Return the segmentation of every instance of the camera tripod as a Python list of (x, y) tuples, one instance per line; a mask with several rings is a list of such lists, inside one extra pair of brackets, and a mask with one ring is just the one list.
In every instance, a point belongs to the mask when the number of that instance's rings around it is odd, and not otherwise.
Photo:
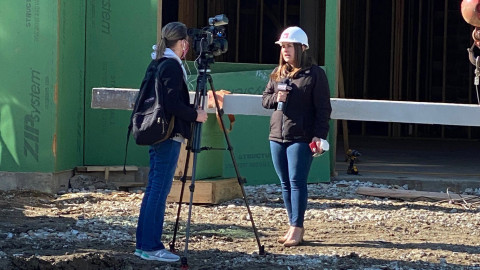
[[(252, 225), (260, 255), (265, 255), (264, 246), (260, 244), (259, 237), (247, 199), (244, 187), (246, 179), (240, 176), (240, 174), (229, 138), (222, 118), (224, 110), (220, 108), (213, 84), (213, 80), (210, 75), (209, 64), (211, 61), (213, 64), (213, 58), (209, 58), (203, 54), (197, 59), (198, 67), (198, 74), (194, 104), (195, 108), (200, 108), (204, 109), (205, 105), (207, 79), (211, 88), (215, 102), (215, 106), (219, 116), (220, 122), (228, 147), (226, 150), (229, 150), (239, 185), (240, 185), (243, 197)], [(188, 216), (186, 231), (185, 249), (181, 262), (182, 269), (188, 269), (187, 257), (188, 253), (188, 247), (190, 232), (190, 226), (192, 210), (192, 204), (195, 187), (195, 181), (197, 158), (199, 151), (207, 149), (200, 147), (202, 123), (194, 122), (192, 125), (192, 135), (187, 144), (187, 154), (183, 176), (181, 178), (182, 183), (176, 221), (174, 229), (173, 238), (169, 245), (171, 252), (175, 252), (175, 242), (178, 228), (182, 202), (189, 164), (190, 154), (193, 151), (193, 158), (191, 182), (189, 188), (190, 192)]]

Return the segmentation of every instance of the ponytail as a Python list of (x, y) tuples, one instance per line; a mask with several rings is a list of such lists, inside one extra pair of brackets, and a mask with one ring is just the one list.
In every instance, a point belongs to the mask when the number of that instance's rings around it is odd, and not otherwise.
[(161, 38), (156, 47), (156, 59), (162, 58), (166, 49), (171, 47), (179, 40), (187, 38), (187, 28), (184, 23), (178, 22), (170, 22), (162, 28)]

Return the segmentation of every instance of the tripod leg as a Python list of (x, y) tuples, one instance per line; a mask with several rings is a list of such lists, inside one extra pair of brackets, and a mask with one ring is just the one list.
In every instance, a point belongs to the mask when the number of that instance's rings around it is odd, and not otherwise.
[(249, 206), (246, 193), (244, 187), (244, 183), (246, 183), (245, 178), (241, 177), (233, 151), (230, 141), (229, 137), (225, 128), (224, 122), (222, 117), (224, 113), (222, 108), (220, 108), (219, 103), (217, 97), (215, 93), (215, 89), (213, 85), (213, 80), (209, 74), (207, 77), (210, 85), (215, 102), (216, 108), (219, 115), (220, 123), (228, 146), (227, 149), (229, 150), (230, 154), (234, 167), (237, 177), (238, 182), (240, 186), (247, 210), (250, 217), (256, 240), (259, 250), (259, 255), (265, 255), (264, 247), (260, 242), (257, 229), (254, 221), (252, 213)]
[(194, 131), (193, 142), (193, 161), (192, 172), (191, 185), (189, 186), (190, 194), (189, 204), (188, 211), (188, 215), (186, 227), (184, 256), (181, 261), (183, 268), (188, 267), (187, 261), (190, 232), (191, 216), (192, 214), (193, 198), (195, 187), (195, 180), (196, 170), (197, 156), (200, 150), (200, 141), (201, 127), (201, 123), (196, 123)]
[(182, 182), (179, 200), (176, 220), (174, 228), (173, 237), (171, 241), (169, 243), (170, 251), (172, 252), (176, 252), (175, 246), (177, 231), (178, 231), (180, 215), (181, 211), (181, 207), (183, 200), (184, 190), (186, 182), (187, 175), (189, 167), (190, 156), (191, 150), (191, 140), (189, 140), (187, 144), (187, 154), (183, 174), (181, 178), (181, 182)]
[[(187, 260), (188, 254), (188, 248), (190, 233), (191, 216), (192, 214), (193, 198), (195, 187), (196, 167), (198, 152), (199, 154), (200, 150), (202, 123), (196, 122), (192, 126), (192, 143), (193, 159), (192, 170), (191, 185), (189, 186), (190, 194), (187, 223), (186, 225), (185, 244), (184, 254), (181, 260), (181, 265), (182, 269), (188, 269), (188, 264)], [(203, 110), (205, 106), (206, 88), (206, 68), (205, 71), (198, 76), (197, 81), (197, 86), (194, 105), (196, 108), (200, 106)]]

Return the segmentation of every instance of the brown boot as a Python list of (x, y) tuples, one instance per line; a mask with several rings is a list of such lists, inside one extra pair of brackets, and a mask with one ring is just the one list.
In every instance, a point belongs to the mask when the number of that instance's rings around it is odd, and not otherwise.
[(279, 237), (277, 240), (278, 243), (282, 244), (289, 238), (293, 227), (289, 227), (289, 229), (286, 234), (282, 237)]
[(290, 247), (300, 245), (298, 244), (302, 243), (304, 234), (304, 228), (302, 227), (292, 227), (290, 235), (286, 241), (284, 242), (284, 246), (286, 247)]

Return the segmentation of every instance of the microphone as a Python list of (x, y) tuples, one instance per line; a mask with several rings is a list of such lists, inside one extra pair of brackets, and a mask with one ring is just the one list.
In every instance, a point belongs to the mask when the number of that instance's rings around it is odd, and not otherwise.
[[(281, 91), (287, 91), (287, 92), (291, 90), (292, 88), (290, 85), (289, 87), (290, 81), (287, 77), (286, 79), (284, 79), (280, 82), (278, 84), (278, 90)], [(282, 111), (286, 108), (286, 104), (288, 99), (288, 95), (287, 94), (287, 98), (285, 102), (278, 102), (277, 106), (277, 110)]]

